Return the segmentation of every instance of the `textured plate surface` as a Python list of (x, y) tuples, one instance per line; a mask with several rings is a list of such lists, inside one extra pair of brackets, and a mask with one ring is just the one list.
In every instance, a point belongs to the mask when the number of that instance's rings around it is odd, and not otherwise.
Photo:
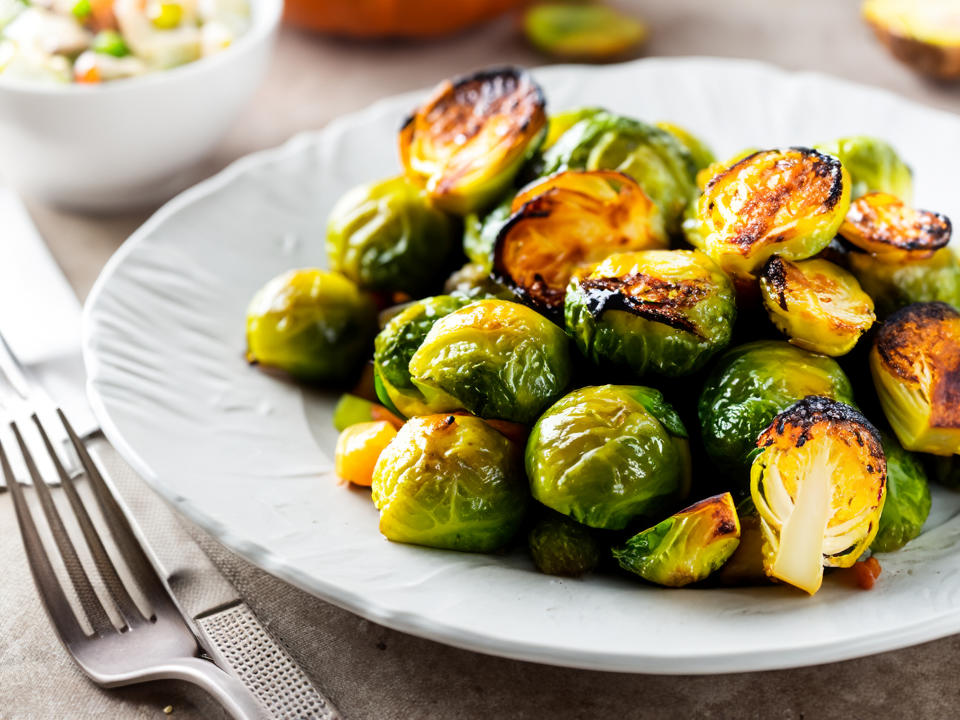
[[(960, 521), (955, 497), (940, 491), (927, 532), (903, 551), (883, 558), (883, 577), (873, 592), (861, 592), (829, 582), (813, 599), (784, 588), (669, 591), (602, 576), (573, 582), (539, 575), (521, 552), (505, 557), (462, 554), (392, 544), (380, 537), (368, 492), (338, 487), (331, 473), (335, 433), (330, 423), (334, 397), (310, 394), (247, 367), (243, 359), (245, 307), (251, 295), (269, 278), (293, 266), (323, 265), (324, 218), (339, 195), (349, 186), (398, 172), (395, 130), (421, 93), (384, 101), (279, 148), (246, 158), (164, 206), (110, 261), (86, 304), (84, 340), (91, 399), (108, 437), (155, 489), (193, 520), (257, 565), (321, 597), (388, 626), (471, 649), (530, 660), (590, 668), (661, 673), (712, 673), (778, 668), (848, 658), (916, 643), (960, 631)], [(557, 67), (537, 71), (552, 110), (595, 104), (648, 120), (673, 120), (707, 139), (722, 157), (749, 146), (809, 144), (847, 134), (875, 134), (890, 139), (915, 168), (918, 204), (960, 218), (953, 165), (960, 154), (960, 120), (879, 91), (816, 75), (792, 74), (751, 62), (707, 59), (651, 60), (601, 68)]]

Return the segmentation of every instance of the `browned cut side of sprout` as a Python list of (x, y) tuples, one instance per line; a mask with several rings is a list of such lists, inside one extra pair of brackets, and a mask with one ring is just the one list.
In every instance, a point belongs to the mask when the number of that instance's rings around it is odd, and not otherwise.
[(949, 243), (952, 229), (950, 219), (939, 213), (912, 208), (893, 195), (885, 193), (869, 193), (854, 201), (839, 232), (843, 238), (859, 248), (889, 262), (930, 258), (936, 251)]

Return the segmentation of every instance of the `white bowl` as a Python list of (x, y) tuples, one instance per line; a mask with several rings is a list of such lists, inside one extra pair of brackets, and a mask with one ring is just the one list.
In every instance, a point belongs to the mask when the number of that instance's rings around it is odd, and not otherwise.
[(61, 206), (90, 211), (113, 211), (159, 203), (196, 179), (191, 171), (214, 146), (255, 91), (265, 72), (282, 9), (282, 0), (251, 0), (252, 20), (250, 29), (223, 53), (165, 71), (99, 85), (74, 85), (52, 86), (0, 78), (0, 173), (6, 181), (23, 193)]

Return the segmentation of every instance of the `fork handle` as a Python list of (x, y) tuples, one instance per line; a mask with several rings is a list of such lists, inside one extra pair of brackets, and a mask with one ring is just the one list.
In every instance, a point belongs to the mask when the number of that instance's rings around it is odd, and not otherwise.
[(183, 658), (174, 661), (167, 665), (156, 675), (156, 679), (177, 679), (197, 685), (212, 695), (235, 720), (270, 720), (270, 716), (258, 700), (241, 682), (222, 670), (210, 661), (198, 658)]

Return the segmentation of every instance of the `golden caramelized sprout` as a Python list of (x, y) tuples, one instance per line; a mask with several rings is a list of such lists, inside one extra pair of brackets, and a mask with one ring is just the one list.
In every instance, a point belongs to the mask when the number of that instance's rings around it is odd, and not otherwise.
[(727, 272), (739, 276), (751, 276), (775, 253), (789, 259), (803, 259), (815, 255), (830, 243), (846, 214), (850, 201), (850, 177), (837, 159), (807, 148), (790, 148), (759, 152), (749, 156), (716, 175), (707, 184), (698, 202), (698, 212), (706, 250)]
[(814, 594), (821, 585), (824, 567), (851, 567), (869, 546), (877, 532), (885, 496), (886, 462), (878, 432), (862, 415), (851, 407), (823, 397), (809, 396), (778, 415), (756, 441), (760, 450), (751, 467), (751, 495), (761, 519), (764, 569), (769, 576)]
[(875, 320), (873, 300), (861, 288), (855, 277), (845, 270), (826, 260), (816, 258), (794, 262), (775, 255), (764, 266), (759, 280), (764, 305), (773, 324), (790, 339), (791, 343), (808, 350), (832, 356), (844, 355), (853, 349), (860, 337), (871, 327)]
[(536, 148), (543, 137), (546, 125), (545, 103), (541, 90), (528, 73), (514, 67), (485, 71), (442, 83), (428, 100), (412, 114), (401, 130), (399, 138), (401, 160), (408, 178), (425, 188), (429, 197), (439, 208), (462, 215), (487, 206), (506, 190), (523, 163)]
[(960, 311), (945, 303), (931, 302), (911, 305), (891, 315), (880, 328), (870, 355), (870, 365), (877, 393), (886, 416), (901, 443), (906, 449), (946, 456), (960, 453)]
[(494, 275), (525, 301), (540, 309), (558, 312), (562, 310), (567, 285), (574, 272), (618, 252), (666, 247), (668, 242), (659, 210), (637, 183), (627, 175), (613, 171), (565, 171), (539, 181), (521, 190), (514, 201), (515, 212), (499, 233), (494, 252)]
[(945, 247), (949, 243), (951, 235), (951, 221), (945, 216), (939, 213), (911, 208), (893, 195), (878, 192), (865, 195), (853, 201), (839, 232), (842, 237), (862, 250), (871, 253), (886, 262), (896, 262), (929, 258), (939, 249)]

